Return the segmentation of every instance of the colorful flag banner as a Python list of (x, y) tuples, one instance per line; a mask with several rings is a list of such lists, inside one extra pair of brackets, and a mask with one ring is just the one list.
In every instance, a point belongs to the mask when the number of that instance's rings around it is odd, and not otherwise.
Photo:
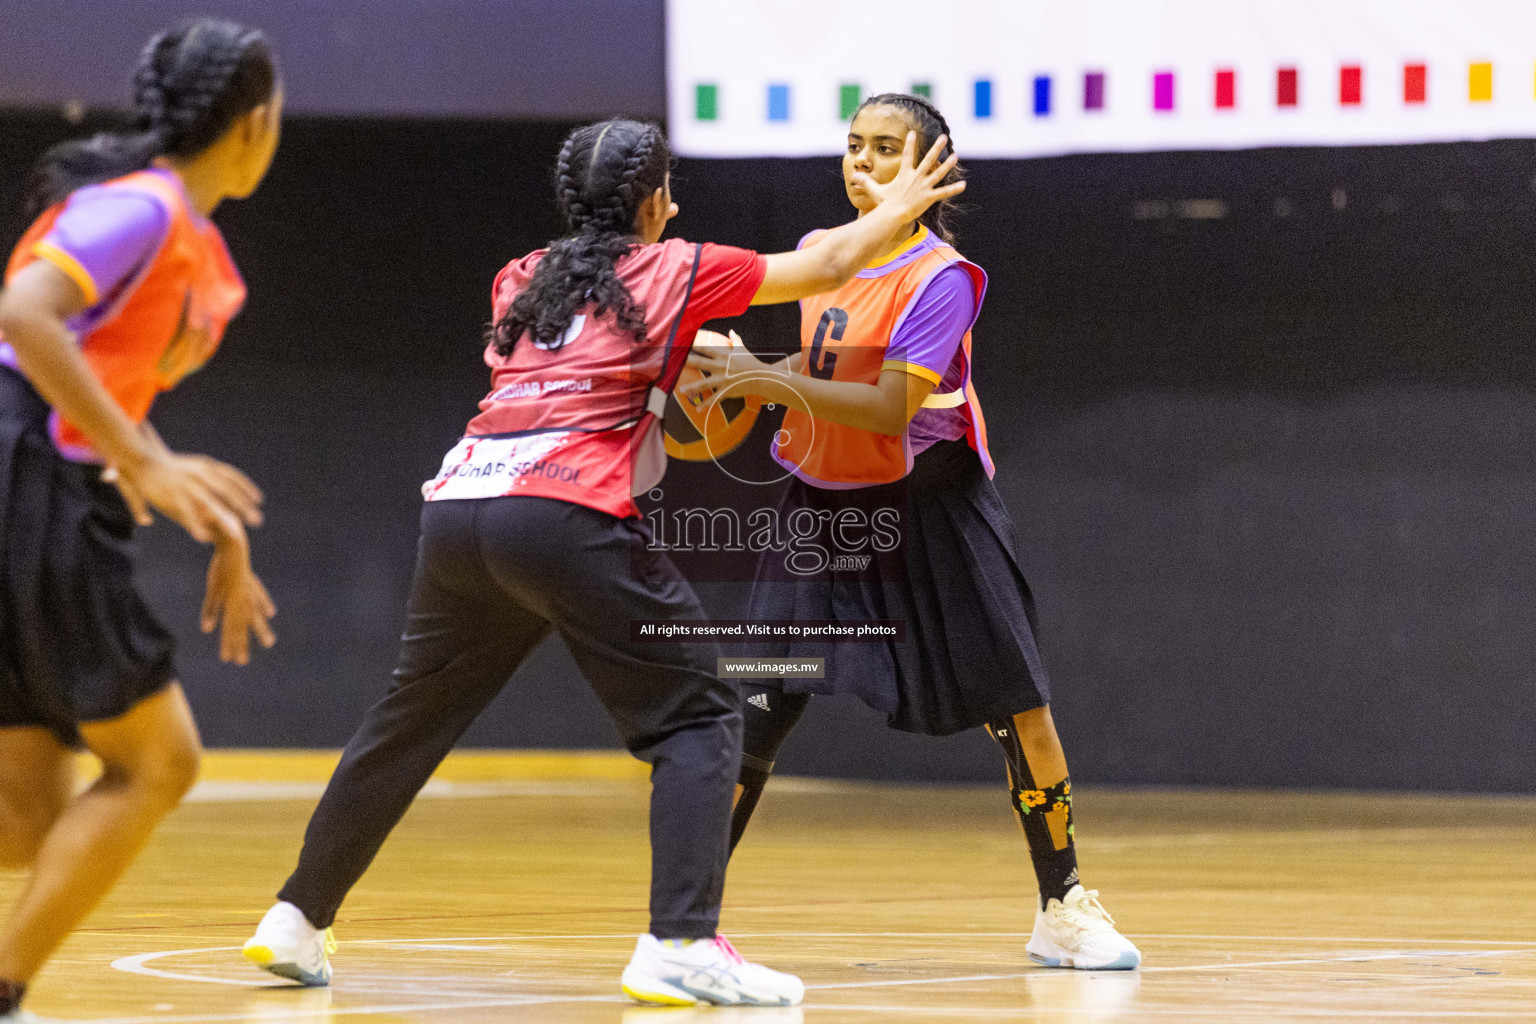
[(977, 157), (1030, 157), (1076, 152), (1307, 145), (1385, 144), (1536, 136), (1536, 11), (1529, 0), (1082, 0), (1076, 3), (1021, 4), (1016, 0), (882, 0), (876, 9), (859, 0), (668, 0), (669, 128), (674, 148), (683, 155), (724, 157), (823, 155), (842, 151), (847, 119), (863, 98), (884, 91), (921, 91), (944, 110), (962, 154)]

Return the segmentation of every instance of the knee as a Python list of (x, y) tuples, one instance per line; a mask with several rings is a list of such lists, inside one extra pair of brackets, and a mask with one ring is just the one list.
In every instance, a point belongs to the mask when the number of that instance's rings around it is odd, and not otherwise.
[(1018, 740), (1025, 749), (1042, 749), (1049, 750), (1059, 747), (1059, 741), (1049, 706), (1043, 707), (1014, 715), (1013, 723)]
[(200, 743), (194, 739), (170, 744), (157, 760), (153, 780), (158, 791), (173, 804), (179, 803), (195, 784), (200, 770), (203, 750)]
[(140, 792), (146, 803), (166, 814), (179, 803), (196, 782), (201, 763), (202, 751), (200, 743), (193, 737), (179, 737), (162, 741), (126, 770), (128, 782)]

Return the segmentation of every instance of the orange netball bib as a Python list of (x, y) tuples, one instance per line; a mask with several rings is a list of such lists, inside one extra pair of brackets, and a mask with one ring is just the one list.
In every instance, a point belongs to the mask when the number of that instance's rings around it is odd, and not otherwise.
[[(823, 379), (876, 384), (887, 365), (886, 355), (892, 337), (936, 273), (954, 264), (965, 268), (974, 278), (978, 310), (985, 287), (985, 274), (979, 267), (964, 260), (951, 246), (929, 238), (925, 227), (910, 245), (923, 245), (927, 250), (916, 258), (862, 271), (839, 290), (802, 301), (802, 374)], [(781, 431), (773, 443), (772, 457), (808, 484), (833, 489), (869, 486), (899, 480), (910, 471), (913, 457), (908, 433), (888, 435), (838, 424), (791, 409), (785, 413)], [(981, 409), (970, 380), (971, 334), (968, 329), (960, 346), (965, 362), (964, 387), (953, 395), (935, 395), (927, 405), (961, 408), (967, 420), (967, 441), (980, 456), (990, 477), (993, 471)]]
[[(228, 324), (243, 306), (247, 291), (216, 225), (192, 211), (178, 182), (159, 171), (140, 171), (106, 184), (150, 194), (169, 214), (168, 232), (158, 251), (79, 342), (87, 362), (117, 403), (137, 423), (145, 419), (155, 398), (204, 364), (217, 348)], [(65, 206), (61, 202), (43, 214), (30, 228), (13, 253), (6, 276), (10, 277), (37, 258), (36, 244), (45, 238)], [(87, 438), (75, 427), (55, 414), (52, 421), (53, 438), (61, 451), (75, 459), (93, 458)]]

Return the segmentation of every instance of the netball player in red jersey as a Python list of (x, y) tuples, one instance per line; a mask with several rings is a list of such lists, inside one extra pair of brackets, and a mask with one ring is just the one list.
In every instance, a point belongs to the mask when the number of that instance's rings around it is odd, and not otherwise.
[[(260, 493), (242, 473), (209, 457), (169, 452), (144, 421), (153, 399), (207, 361), (244, 300), (245, 288), (210, 214), (223, 199), (249, 196), (264, 176), (278, 142), (281, 101), (271, 50), (262, 32), (207, 19), (160, 34), (145, 49), (133, 82), (139, 133), (63, 144), (41, 158), (28, 197), (40, 215), (14, 251), (0, 298), (0, 737), (0, 867), (31, 867), (32, 874), (0, 936), (0, 1021), (20, 1020), (22, 991), (59, 944), (107, 892), (195, 779), (201, 746), (173, 664), (173, 640), (135, 588), (133, 530), (155, 507), (214, 548), (202, 623), (206, 632), (223, 620), (222, 658), (244, 664), (251, 632), (269, 646), (272, 603), (251, 568), (244, 525), (258, 524)], [(77, 797), (73, 749), (82, 744), (101, 759), (104, 774)]]
[(651, 922), (622, 977), (623, 991), (642, 1003), (788, 1005), (803, 998), (800, 980), (742, 960), (716, 930), (728, 853), (728, 826), (741, 746), (740, 692), (716, 677), (718, 646), (700, 642), (634, 643), (632, 620), (701, 620), (706, 614), (690, 586), (652, 542), (632, 497), (655, 486), (665, 466), (659, 416), (703, 321), (742, 314), (750, 304), (786, 302), (838, 288), (876, 255), (894, 231), (964, 186), (941, 183), (953, 166), (934, 146), (920, 162), (910, 156), (900, 174), (862, 184), (883, 202), (869, 217), (827, 233), (813, 249), (765, 256), (741, 249), (660, 238), (677, 208), (668, 189), (669, 149), (659, 127), (611, 120), (575, 130), (558, 156), (557, 197), (569, 229), (565, 236), (505, 267), (493, 285), (494, 316), (486, 356), (493, 388), (425, 494), (419, 555), (394, 685), (356, 732), (308, 827), (298, 867), (245, 949), (248, 958), (279, 975), (312, 985), (328, 982), (329, 928), (341, 904), (433, 770), (525, 658), (551, 633), (559, 634), (616, 724), (630, 752), (653, 765)]
[[(818, 646), (801, 641), (764, 654), (827, 657), (824, 680), (790, 679), (746, 686), (743, 764), (731, 842), (739, 841), (772, 769), (779, 747), (800, 718), (812, 693), (851, 693), (885, 714), (897, 729), (939, 736), (982, 725), (1004, 749), (1012, 794), (1037, 874), (1041, 902), (1027, 952), (1042, 965), (1095, 969), (1133, 969), (1141, 963), (1138, 949), (1117, 932), (1095, 893), (1079, 884), (1067, 764), (1049, 712), (1049, 683), (1036, 646), (1034, 602), (1017, 562), (1012, 524), (993, 483), (984, 419), (972, 380), (971, 334), (984, 294), (987, 276), (953, 249), (944, 203), (893, 228), (876, 259), (845, 285), (802, 302), (802, 352), (785, 363), (767, 365), (742, 350), (695, 352), (689, 362), (714, 375), (682, 392), (757, 396), (789, 407), (772, 454), (794, 476), (780, 521), (808, 509), (828, 523), (867, 524), (888, 508), (899, 512), (900, 546), (874, 553), (867, 572), (826, 571), (804, 578), (786, 570), (783, 554), (765, 553), (752, 594), (750, 617), (777, 620), (881, 619), (905, 621), (903, 642)], [(891, 182), (911, 162), (900, 141), (913, 131), (924, 141), (949, 137), (939, 110), (922, 97), (886, 93), (864, 101), (853, 120), (843, 161), (845, 187), (861, 223), (885, 208), (868, 181)], [(802, 244), (813, 252), (827, 234), (814, 234)]]

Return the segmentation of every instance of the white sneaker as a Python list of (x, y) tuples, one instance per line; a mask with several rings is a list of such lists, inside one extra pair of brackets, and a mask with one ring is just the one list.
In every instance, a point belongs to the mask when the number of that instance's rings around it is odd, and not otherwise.
[(1037, 913), (1033, 932), (1026, 949), (1031, 959), (1045, 966), (1097, 970), (1134, 970), (1140, 966), (1141, 955), (1138, 949), (1115, 929), (1113, 920), (1098, 899), (1098, 892), (1075, 884), (1063, 900), (1050, 899), (1046, 908)]
[(792, 1006), (802, 1002), (805, 989), (799, 978), (746, 961), (723, 936), (714, 939), (665, 944), (650, 934), (640, 935), (634, 955), (622, 975), (622, 992), (640, 1003), (686, 1007), (701, 1002), (719, 1005)]
[(0, 1016), (0, 1024), (54, 1024), (53, 1019), (42, 1018), (21, 1009), (16, 1009)]
[(331, 929), (320, 930), (313, 927), (296, 906), (286, 902), (279, 902), (268, 911), (254, 935), (243, 947), (243, 955), (254, 964), (276, 975), (309, 987), (327, 986), (331, 976), (328, 955), (336, 951), (336, 943)]

